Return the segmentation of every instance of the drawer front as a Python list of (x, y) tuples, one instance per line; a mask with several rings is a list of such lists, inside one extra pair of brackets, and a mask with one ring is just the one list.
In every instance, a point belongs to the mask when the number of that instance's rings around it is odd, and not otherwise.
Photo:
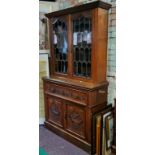
[(98, 104), (105, 103), (107, 100), (107, 89), (103, 88), (100, 89), (96, 91), (97, 95), (96, 94), (97, 102)]
[(72, 133), (73, 134), (77, 135), (81, 138), (85, 139), (86, 138), (85, 135), (85, 108), (83, 107), (78, 106), (68, 103), (70, 104), (66, 104), (66, 130)]
[(88, 103), (88, 98), (87, 93), (83, 92), (82, 91), (73, 89), (68, 87), (62, 86), (61, 86), (47, 82), (46, 84), (45, 82), (45, 92), (52, 93), (52, 95), (58, 95), (58, 96), (66, 99), (75, 101), (76, 103), (76, 101), (79, 102), (86, 104)]
[(48, 95), (46, 98), (47, 107), (48, 115), (48, 121), (49, 121), (61, 127), (63, 127), (63, 120), (64, 116), (63, 111), (63, 103), (61, 99), (55, 98)]

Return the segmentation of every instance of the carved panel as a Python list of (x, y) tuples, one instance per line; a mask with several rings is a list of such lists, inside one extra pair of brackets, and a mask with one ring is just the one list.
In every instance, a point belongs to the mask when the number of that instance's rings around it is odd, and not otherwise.
[(48, 111), (49, 109), (49, 121), (53, 122), (58, 125), (62, 127), (63, 125), (63, 119), (62, 121), (63, 117), (63, 105), (61, 100), (59, 99), (54, 98), (52, 97), (48, 97), (48, 100), (47, 100), (49, 108)]
[(74, 105), (68, 104), (66, 106), (66, 126), (67, 130), (71, 132), (79, 135), (80, 137), (85, 138), (85, 113), (84, 108), (79, 107)]
[(51, 93), (65, 97), (73, 99), (79, 101), (83, 103), (87, 103), (87, 94), (79, 91), (78, 90), (74, 90), (70, 88), (59, 86), (52, 84), (47, 83), (45, 86), (45, 90)]

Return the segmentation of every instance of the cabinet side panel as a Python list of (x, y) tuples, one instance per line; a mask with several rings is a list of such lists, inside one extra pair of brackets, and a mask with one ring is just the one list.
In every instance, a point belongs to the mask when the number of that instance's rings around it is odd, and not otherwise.
[(106, 10), (104, 10), (100, 8), (98, 10), (98, 39), (97, 43), (98, 48), (97, 55), (97, 81), (100, 82), (106, 80), (106, 76), (107, 62), (107, 49), (108, 33), (108, 11)]
[(86, 131), (86, 135), (88, 143), (91, 143), (91, 128), (92, 126), (91, 125), (92, 121), (91, 123), (92, 116), (91, 109), (89, 108), (87, 108), (86, 113), (86, 117), (87, 115), (86, 120), (86, 128), (85, 126)]
[(94, 9), (94, 27), (94, 32), (92, 32), (96, 35), (93, 35), (93, 39), (94, 43), (93, 48), (93, 66), (94, 78), (94, 82), (101, 82), (106, 80), (106, 75), (107, 57), (107, 49), (108, 31), (108, 11), (106, 10), (100, 9), (102, 8), (96, 8), (98, 9)]

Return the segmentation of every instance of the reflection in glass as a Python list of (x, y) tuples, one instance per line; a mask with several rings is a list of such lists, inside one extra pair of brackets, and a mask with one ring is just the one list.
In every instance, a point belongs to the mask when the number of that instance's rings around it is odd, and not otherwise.
[(82, 65), (83, 69), (83, 75), (86, 76), (86, 63), (83, 63), (83, 67)]
[(84, 59), (84, 49), (82, 47), (80, 50), (80, 61), (83, 61)]
[(76, 48), (76, 61), (79, 61), (79, 48)]
[(55, 49), (54, 47), (55, 52), (54, 50), (55, 56), (55, 60), (60, 60), (58, 61), (59, 62), (55, 61), (55, 71), (58, 72), (63, 73), (67, 73), (68, 64), (67, 61), (68, 43), (67, 42), (67, 28), (66, 23), (62, 20), (56, 19), (53, 23), (53, 41), (54, 45)]
[(88, 48), (85, 48), (85, 61), (88, 61)]
[(81, 72), (81, 63), (79, 61), (78, 66), (78, 73), (80, 76)]
[(87, 65), (87, 76), (90, 76), (91, 74), (91, 64), (89, 62)]
[(85, 17), (83, 16), (78, 18), (78, 17), (75, 19), (73, 19), (73, 51), (74, 69), (74, 73), (76, 76), (80, 76), (89, 78), (91, 75), (91, 47), (92, 33), (91, 31), (92, 27), (92, 23), (91, 18)]

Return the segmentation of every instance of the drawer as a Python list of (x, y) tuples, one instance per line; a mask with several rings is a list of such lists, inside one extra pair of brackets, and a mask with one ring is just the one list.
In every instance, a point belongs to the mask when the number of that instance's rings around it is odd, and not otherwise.
[(95, 90), (91, 92), (90, 93), (89, 106), (92, 107), (96, 106), (100, 104), (104, 105), (107, 104), (107, 88), (106, 87), (102, 87), (100, 88)]
[(50, 93), (51, 95), (55, 95), (61, 98), (71, 100), (69, 101), (77, 102), (75, 101), (80, 102), (86, 104), (88, 103), (88, 97), (87, 93), (83, 92), (79, 90), (75, 90), (75, 89), (64, 86), (62, 86), (54, 84), (47, 82), (45, 84), (45, 93)]
[(96, 91), (97, 96), (96, 94), (97, 102), (98, 104), (105, 103), (107, 100), (107, 89), (103, 88), (102, 88)]

